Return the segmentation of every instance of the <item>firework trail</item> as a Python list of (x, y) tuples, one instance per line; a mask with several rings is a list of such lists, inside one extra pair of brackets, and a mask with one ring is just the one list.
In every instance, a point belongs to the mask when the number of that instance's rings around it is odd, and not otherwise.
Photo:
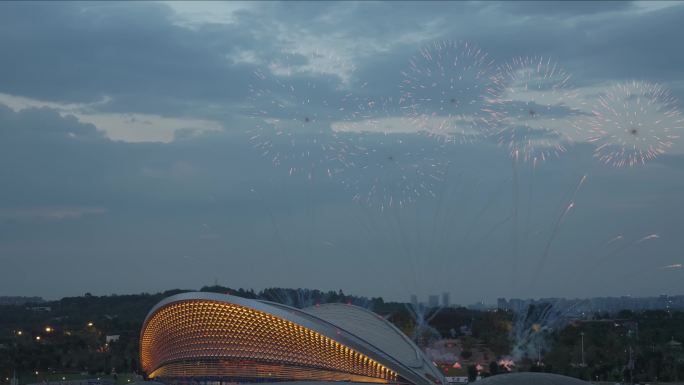
[(507, 148), (511, 157), (516, 160), (529, 161), (535, 166), (552, 156), (556, 157), (566, 151), (566, 144), (571, 142), (569, 119), (581, 113), (572, 106), (577, 96), (575, 92), (569, 89), (570, 75), (549, 58), (536, 56), (516, 58), (499, 67), (493, 81), (494, 89), (487, 101), (485, 109), (491, 118), (487, 121), (491, 136), (497, 140), (499, 146)]
[(666, 152), (680, 136), (684, 128), (684, 120), (677, 106), (678, 102), (667, 89), (658, 84), (641, 81), (616, 84), (609, 88), (605, 94), (600, 95), (591, 116), (577, 120), (574, 126), (587, 141), (595, 145), (594, 156), (604, 164), (616, 167), (632, 167), (644, 164)]
[(513, 285), (515, 285), (517, 276), (518, 250), (518, 222), (519, 200), (519, 182), (517, 165), (515, 161), (511, 161), (513, 178), (512, 179), (513, 196), (512, 233), (512, 243), (513, 249), (512, 253), (513, 257), (512, 262), (512, 272), (511, 277), (513, 281)]
[(270, 224), (274, 235), (280, 247), (280, 251), (286, 250), (284, 238), (281, 234), (280, 227), (276, 221), (273, 212), (267, 204), (265, 199), (262, 193), (251, 187), (250, 192), (256, 195), (257, 199), (259, 199), (260, 206), (266, 209), (268, 214)]
[(478, 225), (480, 220), (489, 209), (496, 201), (501, 193), (502, 189), (501, 188), (505, 180), (499, 187), (493, 190), (488, 199), (481, 209), (478, 212), (478, 213), (470, 226), (468, 226), (462, 238), (461, 243), (464, 244), (470, 237), (472, 233)]
[(544, 266), (548, 258), (551, 246), (557, 235), (565, 219), (569, 213), (575, 206), (575, 199), (587, 177), (586, 173), (580, 179), (571, 196), (567, 205), (555, 222), (541, 258), (533, 276), (533, 282), (535, 282)]
[(512, 219), (513, 215), (512, 214), (495, 223), (485, 232), (485, 233), (476, 244), (474, 253), (478, 253), (481, 250), (482, 246), (486, 244), (486, 241), (490, 239), (493, 234), (495, 234), (498, 228), (502, 226)]
[(525, 224), (523, 243), (523, 256), (527, 253), (529, 237), (532, 219), (532, 211), (533, 203), (534, 187), (536, 164), (536, 158), (530, 170), (530, 175), (529, 180), (528, 191), (527, 206)]
[[(570, 142), (568, 118), (578, 115), (579, 111), (572, 107), (577, 94), (569, 89), (570, 77), (560, 66), (549, 58), (536, 56), (515, 58), (499, 67), (493, 77), (493, 88), (486, 99), (485, 110), (488, 114), (487, 124), (488, 134), (497, 141), (498, 145), (507, 149), (512, 160), (513, 196), (512, 238), (513, 269), (517, 267), (519, 235), (519, 219), (520, 191), (519, 174), (517, 166), (518, 161), (528, 162), (531, 166), (527, 216), (524, 236), (526, 249), (531, 215), (533, 178), (537, 164), (566, 151), (566, 145)], [(571, 199), (564, 213), (560, 215), (556, 226), (559, 227), (564, 218), (574, 205)], [(551, 241), (558, 230), (554, 229)]]
[(672, 270), (681, 269), (684, 267), (682, 264), (678, 263), (676, 264), (672, 264), (660, 267), (661, 270)]
[(484, 95), (492, 91), (491, 78), (493, 73), (492, 60), (480, 49), (467, 42), (438, 41), (421, 48), (419, 53), (411, 58), (408, 68), (402, 72), (404, 79), (400, 85), (401, 95), (400, 103), (410, 118), (413, 126), (422, 131), (445, 142), (468, 142), (475, 138), (482, 136), (482, 124), (486, 119), (483, 107)]

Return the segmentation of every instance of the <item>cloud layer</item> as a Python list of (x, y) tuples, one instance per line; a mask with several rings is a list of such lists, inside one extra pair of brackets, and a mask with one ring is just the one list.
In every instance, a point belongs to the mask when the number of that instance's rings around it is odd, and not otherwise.
[[(559, 5), (541, 2), (301, 3), (4, 3), (0, 5), (0, 45), (6, 53), (0, 63), (0, 252), (3, 263), (0, 292), (12, 294), (62, 295), (157, 290), (172, 287), (197, 287), (217, 280), (232, 287), (309, 286), (405, 300), (409, 295), (451, 291), (459, 303), (513, 296), (653, 294), (684, 291), (679, 268), (661, 268), (681, 264), (681, 201), (684, 144), (677, 139), (664, 156), (634, 170), (604, 167), (572, 123), (591, 114), (612, 84), (636, 79), (662, 84), (684, 100), (684, 54), (679, 50), (684, 6), (675, 2), (576, 2)], [(542, 57), (558, 64), (570, 75), (561, 92), (530, 88), (524, 80), (499, 91), (495, 105), (482, 96), (496, 67), (523, 57)], [(426, 61), (423, 48), (467, 43), (482, 49), (491, 68), (482, 87), (469, 87), (448, 64), (457, 48)], [(511, 161), (511, 153), (531, 151), (540, 161)], [(556, 278), (560, 275), (583, 277), (580, 288)], [(552, 226), (571, 203), (573, 207), (554, 235)], [(573, 200), (571, 192), (584, 174), (588, 180)], [(497, 124), (480, 125), (497, 112)], [(636, 242), (651, 233), (660, 236), (647, 242)], [(378, 283), (380, 273), (395, 279)]]

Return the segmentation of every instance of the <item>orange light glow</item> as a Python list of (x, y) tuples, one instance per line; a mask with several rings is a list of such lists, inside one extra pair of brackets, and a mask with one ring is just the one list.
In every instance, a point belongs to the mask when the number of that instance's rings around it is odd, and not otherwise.
[(148, 320), (141, 335), (141, 363), (150, 378), (184, 376), (210, 376), (214, 375), (258, 378), (271, 377), (277, 379), (339, 381), (386, 383), (397, 380), (397, 374), (370, 358), (315, 331), (270, 314), (239, 305), (208, 300), (187, 300), (169, 304), (157, 310)]

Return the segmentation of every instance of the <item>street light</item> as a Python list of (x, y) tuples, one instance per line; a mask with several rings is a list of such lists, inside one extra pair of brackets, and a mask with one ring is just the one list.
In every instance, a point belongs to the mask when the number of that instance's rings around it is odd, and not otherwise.
[(37, 336), (35, 337), (36, 341), (40, 341), (41, 340), (41, 336)]
[(581, 337), (581, 363), (582, 367), (584, 367), (586, 366), (585, 362), (584, 351), (584, 332), (582, 332), (580, 333)]
[(52, 327), (48, 326), (45, 327), (45, 332), (50, 333), (54, 330)]
[(93, 327), (94, 326), (93, 322), (88, 322), (87, 325), (89, 327)]

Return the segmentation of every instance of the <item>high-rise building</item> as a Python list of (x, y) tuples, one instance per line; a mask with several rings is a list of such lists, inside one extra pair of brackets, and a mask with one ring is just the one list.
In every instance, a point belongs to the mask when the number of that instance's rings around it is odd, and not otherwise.
[(510, 310), (510, 307), (507, 300), (505, 300), (507, 299), (502, 297), (497, 299), (497, 307), (498, 309), (503, 311)]
[(449, 307), (450, 305), (450, 295), (448, 292), (444, 292), (443, 294), (442, 292), (442, 306), (445, 307)]

